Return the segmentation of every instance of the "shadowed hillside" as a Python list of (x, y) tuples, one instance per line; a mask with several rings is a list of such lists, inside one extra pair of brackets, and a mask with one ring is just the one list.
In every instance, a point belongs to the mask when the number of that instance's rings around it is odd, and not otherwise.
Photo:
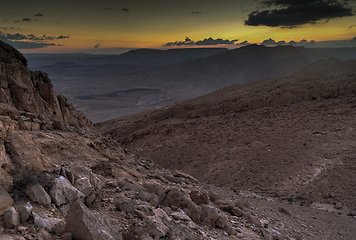
[(162, 109), (125, 117), (97, 124), (100, 131), (111, 136), (139, 156), (145, 157), (166, 168), (183, 170), (203, 181), (240, 190), (249, 190), (272, 196), (277, 196), (309, 205), (321, 203), (330, 204), (344, 204), (352, 208), (355, 204), (356, 193), (353, 179), (356, 169), (353, 157), (355, 153), (355, 146), (356, 82), (356, 61), (341, 62), (335, 58), (316, 62), (303, 71), (288, 77), (268, 79), (229, 87), (198, 98)]

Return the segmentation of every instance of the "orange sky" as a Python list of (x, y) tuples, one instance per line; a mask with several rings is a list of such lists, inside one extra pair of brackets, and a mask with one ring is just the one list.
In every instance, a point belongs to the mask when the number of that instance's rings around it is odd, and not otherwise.
[[(84, 51), (99, 52), (105, 49), (124, 48), (160, 48), (168, 42), (175, 43), (169, 47), (189, 46), (197, 47), (194, 43), (208, 38), (234, 41), (227, 45), (216, 41), (211, 45), (199, 45), (203, 46), (222, 46), (232, 48), (245, 41), (249, 43), (260, 43), (267, 39), (286, 42), (303, 40), (320, 42), (329, 41), (326, 43), (333, 45), (331, 41), (340, 42), (346, 46), (353, 46), (353, 39), (356, 35), (356, 17), (352, 16), (355, 12), (355, 1), (349, 1), (348, 5), (344, 5), (344, 1), (340, 1), (340, 5), (333, 5), (331, 0), (319, 1), (328, 4), (329, 8), (342, 7), (341, 12), (342, 16), (324, 15), (312, 24), (304, 23), (293, 26), (268, 26), (261, 24), (257, 26), (246, 25), (245, 21), (253, 11), (263, 11), (283, 8), (294, 11), (293, 6), (283, 5), (276, 5), (268, 6), (261, 1), (242, 1), (232, 0), (210, 1), (197, 0), (165, 1), (130, 0), (114, 1), (110, 0), (96, 1), (72, 1), (64, 0), (55, 2), (51, 1), (35, 0), (31, 1), (15, 1), (10, 1), (1, 4), (0, 13), (0, 39), (8, 42), (24, 52), (77, 52)], [(184, 41), (188, 36), (191, 41), (191, 45), (184, 45)], [(265, 17), (262, 21), (270, 20)], [(266, 17), (271, 19), (271, 14)], [(345, 10), (351, 10), (351, 14)], [(279, 22), (283, 23), (283, 19)]]

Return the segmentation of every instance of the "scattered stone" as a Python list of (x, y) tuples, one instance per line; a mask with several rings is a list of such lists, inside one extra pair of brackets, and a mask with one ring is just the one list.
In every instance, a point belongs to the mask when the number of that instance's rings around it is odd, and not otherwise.
[(278, 212), (283, 213), (289, 216), (292, 214), (286, 209), (282, 207), (278, 207)]
[(38, 232), (37, 237), (37, 239), (40, 240), (52, 240), (53, 238), (53, 236), (44, 229), (42, 229)]
[(77, 201), (72, 204), (70, 210), (65, 218), (66, 222), (65, 230), (73, 234), (74, 239), (83, 240), (121, 240), (122, 238), (121, 234), (107, 221), (103, 217), (97, 213), (90, 211), (81, 201)]
[(32, 213), (33, 206), (32, 208), (32, 206), (29, 202), (19, 208), (20, 220), (20, 221), (23, 225), (28, 219)]
[(243, 211), (239, 208), (235, 206), (232, 202), (227, 202), (220, 200), (219, 200), (214, 203), (222, 210), (229, 213), (234, 216), (241, 217), (243, 215)]
[(188, 179), (192, 182), (197, 184), (198, 183), (200, 182), (197, 179), (190, 175), (185, 173), (183, 173), (177, 170), (174, 170), (172, 173), (174, 177), (184, 178)]
[(169, 231), (169, 229), (162, 221), (158, 216), (150, 216), (152, 217), (148, 217), (148, 219), (146, 223), (146, 226), (148, 230), (150, 235), (153, 237), (157, 237), (161, 238), (166, 236)]
[(160, 184), (153, 182), (147, 182), (143, 184), (143, 186), (149, 193), (153, 193), (157, 195), (160, 204), (163, 200), (164, 200), (166, 196), (166, 192)]
[(153, 213), (156, 214), (154, 215), (160, 217), (165, 224), (173, 220), (172, 219), (172, 218), (169, 217), (166, 212), (159, 208), (155, 209), (153, 209)]
[(189, 196), (188, 196), (182, 191), (178, 189), (172, 188), (167, 194), (166, 199), (161, 203), (167, 206), (173, 206), (181, 208), (182, 210), (186, 212), (189, 217), (195, 222), (199, 223), (201, 218), (201, 211), (199, 206), (197, 205), (192, 201), (191, 200)]
[(200, 190), (196, 189), (195, 189), (190, 192), (190, 196), (193, 202), (197, 204), (197, 205), (208, 204), (209, 200), (209, 199), (208, 195), (204, 192)]
[(26, 187), (26, 193), (30, 198), (33, 201), (46, 206), (50, 205), (51, 202), (51, 198), (47, 193), (43, 187), (39, 184), (31, 184)]
[(191, 221), (190, 217), (188, 216), (183, 212), (174, 212), (169, 215), (176, 220), (189, 221), (187, 222)]
[(0, 188), (0, 213), (2, 212), (9, 207), (11, 207), (13, 204), (14, 203), (13, 200), (7, 191), (1, 187)]
[(6, 228), (10, 229), (15, 227), (19, 225), (20, 219), (19, 214), (14, 207), (8, 207), (4, 212), (4, 224)]
[(52, 232), (58, 235), (62, 234), (64, 229), (65, 223), (62, 219), (56, 218), (50, 218), (41, 213), (41, 215), (34, 212), (32, 213), (34, 220), (34, 225), (39, 228), (41, 229), (42, 228), (50, 232)]

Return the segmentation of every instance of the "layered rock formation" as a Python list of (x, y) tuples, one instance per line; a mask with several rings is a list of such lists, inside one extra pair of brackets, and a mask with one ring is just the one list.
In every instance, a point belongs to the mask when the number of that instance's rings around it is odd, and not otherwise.
[[(78, 111), (68, 102), (64, 96), (57, 96), (53, 89), (51, 82), (47, 75), (43, 72), (39, 71), (34, 72), (27, 70), (27, 60), (16, 50), (10, 46), (0, 41), (0, 78), (1, 82), (0, 95), (0, 113), (2, 116), (2, 122), (10, 119), (14, 120), (12, 128), (17, 128), (27, 130), (50, 129), (71, 130), (78, 130), (82, 128), (91, 129), (92, 125), (85, 115)], [(3, 117), (8, 116), (9, 118)]]

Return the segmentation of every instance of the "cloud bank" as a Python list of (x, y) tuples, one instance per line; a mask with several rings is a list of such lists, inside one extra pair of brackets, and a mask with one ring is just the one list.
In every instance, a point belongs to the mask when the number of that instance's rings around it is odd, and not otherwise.
[(347, 1), (340, 2), (336, 0), (267, 0), (262, 3), (269, 7), (273, 7), (275, 9), (259, 11), (257, 10), (250, 13), (247, 20), (245, 20), (245, 25), (256, 26), (282, 27), (287, 28), (292, 28), (306, 24), (314, 24), (324, 20), (328, 21), (329, 19), (342, 17), (353, 16), (353, 9), (347, 5)]
[(312, 48), (328, 48), (349, 47), (356, 47), (356, 37), (354, 37), (354, 38), (346, 40), (325, 41), (313, 41), (315, 40), (308, 41), (304, 39), (297, 41), (292, 40), (288, 42), (284, 41), (285, 40), (277, 41), (271, 38), (266, 39), (260, 43), (260, 45), (271, 46), (281, 46), (285, 45), (300, 46)]
[(188, 37), (186, 37), (184, 41), (181, 41), (169, 42), (163, 45), (164, 47), (183, 46), (208, 46), (227, 45), (235, 45), (238, 40), (236, 39), (237, 40), (220, 39), (222, 38), (213, 39), (212, 37), (208, 38), (206, 38), (203, 40), (196, 41), (196, 42), (192, 40)]
[[(24, 35), (26, 34), (17, 33), (13, 34), (0, 31), (0, 40), (12, 45), (13, 46), (18, 49), (32, 49), (41, 48), (49, 46), (55, 46), (57, 45), (54, 43), (48, 43), (48, 41), (58, 40), (63, 39), (67, 39), (71, 36), (68, 35), (50, 36), (45, 35), (39, 36), (32, 34)], [(59, 43), (57, 46), (60, 46)]]

